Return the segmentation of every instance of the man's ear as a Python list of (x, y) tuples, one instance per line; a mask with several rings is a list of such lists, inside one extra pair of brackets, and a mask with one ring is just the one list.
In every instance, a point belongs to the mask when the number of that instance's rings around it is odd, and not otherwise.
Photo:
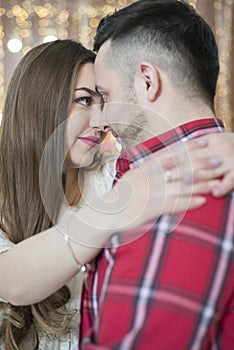
[(161, 90), (161, 79), (159, 70), (152, 64), (148, 62), (141, 62), (138, 68), (139, 70), (140, 77), (143, 81), (145, 91), (147, 99), (151, 102), (155, 101), (159, 95)]

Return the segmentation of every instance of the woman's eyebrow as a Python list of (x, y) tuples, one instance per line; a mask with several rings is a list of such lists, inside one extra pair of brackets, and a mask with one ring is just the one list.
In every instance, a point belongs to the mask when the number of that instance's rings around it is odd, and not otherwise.
[(74, 91), (78, 91), (82, 90), (86, 91), (90, 94), (94, 96), (97, 96), (99, 94), (97, 92), (86, 87), (82, 87), (78, 88), (75, 88)]

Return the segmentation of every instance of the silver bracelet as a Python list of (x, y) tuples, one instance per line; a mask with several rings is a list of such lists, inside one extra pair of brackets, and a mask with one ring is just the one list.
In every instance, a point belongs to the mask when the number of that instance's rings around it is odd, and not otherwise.
[(70, 238), (68, 234), (64, 232), (63, 231), (63, 235), (64, 239), (66, 242), (72, 256), (78, 267), (78, 272), (83, 271), (81, 272), (86, 273), (92, 271), (93, 271), (93, 269), (92, 265), (88, 263), (84, 264), (81, 264), (75, 255), (75, 254), (72, 247), (70, 243)]

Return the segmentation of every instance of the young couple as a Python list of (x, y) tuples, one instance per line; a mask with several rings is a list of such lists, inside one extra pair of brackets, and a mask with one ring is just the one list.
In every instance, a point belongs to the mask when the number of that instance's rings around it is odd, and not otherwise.
[[(12, 77), (6, 97), (0, 143), (1, 201), (0, 269), (1, 323), (1, 349), (69, 349), (77, 341), (80, 295), (84, 275), (103, 246), (110, 239), (110, 248), (104, 250), (88, 280), (89, 288), (85, 291), (82, 305), (81, 348), (154, 349), (158, 343), (160, 349), (170, 349), (171, 343), (178, 349), (198, 348), (193, 341), (207, 349), (217, 330), (225, 308), (231, 300), (232, 291), (230, 273), (234, 271), (231, 262), (233, 227), (230, 190), (234, 187), (231, 150), (234, 140), (233, 134), (207, 135), (222, 130), (222, 126), (213, 113), (213, 103), (219, 67), (216, 46), (209, 26), (183, 1), (138, 1), (101, 22), (96, 41), (97, 57), (78, 43), (68, 40), (52, 42), (35, 47), (21, 60)], [(98, 148), (110, 128), (122, 144), (127, 147), (117, 162), (116, 186), (110, 188), (117, 156), (102, 157)], [(175, 145), (178, 140), (187, 141), (201, 135), (206, 135), (188, 143), (188, 147)], [(87, 198), (91, 190), (97, 192), (92, 206)], [(189, 182), (191, 166), (194, 171), (195, 184)], [(120, 244), (129, 235), (133, 238), (129, 244)], [(218, 199), (207, 193), (218, 194), (224, 196)], [(155, 225), (144, 226), (152, 219)], [(99, 188), (109, 189), (105, 195)], [(189, 158), (182, 160), (189, 149)], [(175, 231), (168, 235), (170, 226)], [(133, 190), (129, 192), (129, 182)]]

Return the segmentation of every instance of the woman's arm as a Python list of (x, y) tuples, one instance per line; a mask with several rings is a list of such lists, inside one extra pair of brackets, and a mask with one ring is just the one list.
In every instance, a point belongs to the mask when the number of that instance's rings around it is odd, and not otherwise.
[(79, 269), (63, 236), (63, 232), (69, 232), (71, 246), (76, 257), (82, 264), (89, 262), (96, 256), (112, 234), (121, 230), (130, 230), (164, 213), (183, 211), (189, 208), (194, 208), (203, 204), (205, 199), (197, 196), (191, 197), (191, 192), (196, 193), (207, 190), (203, 183), (198, 183), (194, 189), (190, 184), (181, 186), (181, 182), (165, 182), (161, 167), (154, 161), (150, 161), (140, 168), (128, 172), (111, 191), (102, 198), (97, 199), (93, 204), (79, 210), (76, 214), (72, 213), (66, 214), (66, 218), (62, 223), (23, 241), (4, 253), (0, 254), (0, 296), (15, 305), (25, 305), (35, 303), (47, 297), (65, 284), (77, 273)]

